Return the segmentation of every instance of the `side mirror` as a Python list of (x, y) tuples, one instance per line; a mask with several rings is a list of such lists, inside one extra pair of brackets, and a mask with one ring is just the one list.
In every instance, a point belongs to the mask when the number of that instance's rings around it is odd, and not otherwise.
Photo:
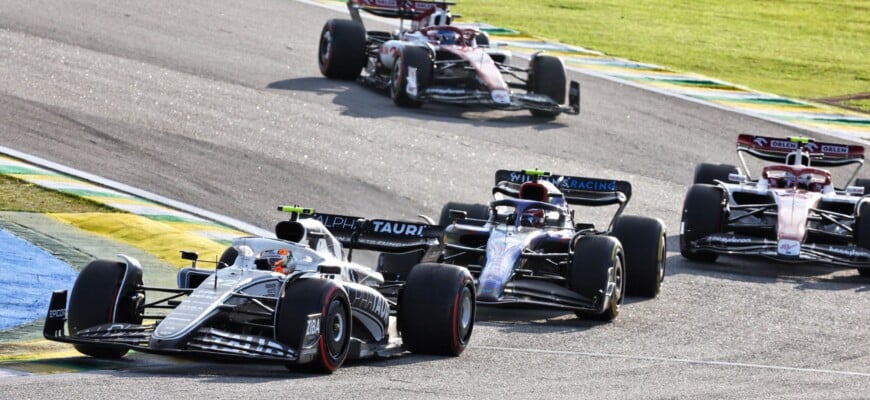
[(728, 180), (732, 182), (743, 183), (747, 180), (746, 176), (740, 174), (730, 173), (729, 172), (728, 179)]
[(183, 251), (182, 249), (181, 254), (181, 258), (185, 260), (197, 261), (199, 256), (197, 252), (189, 251)]
[(454, 210), (450, 209), (452, 210), (449, 210), (449, 216), (451, 221), (455, 221), (461, 219), (463, 220), (467, 218), (467, 213), (466, 211)]
[(847, 194), (859, 196), (864, 195), (864, 187), (862, 186), (847, 186), (845, 190)]

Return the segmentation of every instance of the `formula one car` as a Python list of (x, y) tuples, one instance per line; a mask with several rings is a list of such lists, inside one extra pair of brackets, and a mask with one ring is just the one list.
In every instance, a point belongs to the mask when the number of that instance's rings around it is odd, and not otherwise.
[[(445, 246), (443, 262), (466, 266), (478, 282), (477, 302), (484, 305), (542, 307), (575, 311), (580, 318), (611, 320), (615, 318), (626, 294), (654, 297), (658, 294), (665, 273), (666, 229), (661, 219), (621, 215), (631, 196), (631, 184), (623, 181), (553, 175), (539, 170), (512, 171), (500, 170), (495, 174), (494, 199), (488, 206), (450, 202), (443, 207), (439, 223), (445, 226)], [(618, 207), (608, 227), (599, 231), (592, 223), (575, 223), (574, 212), (568, 205), (600, 206), (613, 205)]]
[[(511, 65), (510, 52), (489, 48), (489, 36), (473, 27), (452, 26), (453, 16), (447, 8), (454, 2), (417, 0), (349, 0), (347, 4), (352, 20), (330, 19), (323, 28), (320, 39), (318, 61), (322, 75), (335, 79), (359, 79), (364, 83), (382, 90), (388, 90), (394, 103), (403, 107), (418, 107), (427, 101), (477, 105), (508, 110), (528, 109), (533, 115), (553, 118), (561, 113), (578, 114), (580, 98), (579, 82), (571, 81), (568, 96), (569, 106), (565, 106), (567, 79), (563, 62), (559, 58), (535, 53), (526, 68)], [(399, 19), (399, 30), (395, 32), (366, 31), (359, 10), (383, 17)], [(412, 22), (409, 30), (403, 25), (406, 19)]]
[[(864, 151), (863, 146), (819, 142), (805, 137), (790, 137), (786, 139), (740, 134), (737, 141), (737, 152), (743, 170), (731, 165), (701, 164), (696, 167), (694, 183), (686, 195), (682, 216), (680, 242), (682, 256), (691, 260), (713, 262), (721, 254), (760, 256), (787, 262), (820, 262), (857, 268), (862, 276), (870, 274), (870, 198), (863, 196), (870, 187), (870, 181), (858, 179), (854, 187), (849, 185), (863, 165)], [(856, 165), (855, 170), (842, 189), (835, 188), (830, 171), (818, 167), (834, 167)], [(752, 178), (743, 154), (748, 154), (773, 164), (764, 166), (759, 177)]]
[[(320, 214), (297, 207), (279, 207), (292, 216), (276, 226), (277, 238), (237, 237), (216, 263), (216, 269), (197, 268), (197, 253), (182, 252), (184, 258), (192, 261), (192, 266), (179, 271), (177, 289), (144, 286), (139, 261), (122, 255), (121, 262), (100, 260), (89, 263), (77, 278), (70, 295), (67, 315), (67, 290), (53, 292), (44, 331), (46, 339), (71, 343), (83, 354), (103, 358), (120, 358), (130, 350), (182, 357), (204, 357), (284, 363), (288, 368), (330, 373), (342, 365), (347, 357), (358, 358), (395, 355), (404, 351), (440, 355), (459, 355), (467, 345), (473, 329), (475, 312), (475, 289), (471, 275), (458, 266), (421, 262), (437, 258), (441, 229), (434, 225)], [(433, 248), (429, 258), (419, 257), (406, 267), (400, 281), (395, 273), (386, 281), (383, 274), (351, 261), (353, 248), (389, 252)], [(408, 257), (386, 257), (382, 259), (409, 261)], [(341, 234), (333, 235), (328, 228), (336, 227)], [(64, 323), (68, 320), (69, 334), (64, 333)]]

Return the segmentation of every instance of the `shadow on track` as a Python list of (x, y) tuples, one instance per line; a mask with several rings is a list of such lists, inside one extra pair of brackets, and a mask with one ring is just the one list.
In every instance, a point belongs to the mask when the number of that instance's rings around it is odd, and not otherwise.
[(679, 235), (670, 235), (668, 239), (668, 249), (678, 253), (667, 258), (666, 276), (685, 274), (703, 276), (719, 279), (725, 279), (735, 281), (757, 283), (779, 283), (788, 282), (796, 284), (795, 288), (802, 290), (816, 290), (849, 291), (861, 292), (870, 291), (870, 278), (861, 277), (855, 269), (836, 266), (831, 266), (820, 263), (794, 263), (778, 262), (757, 257), (741, 256), (730, 256), (722, 255), (714, 262), (699, 262), (686, 259), (679, 255)]
[(340, 114), (358, 118), (382, 118), (400, 116), (422, 120), (469, 124), (482, 127), (503, 127), (507, 124), (514, 126), (526, 126), (539, 131), (564, 128), (568, 126), (563, 120), (566, 116), (560, 116), (555, 120), (533, 117), (526, 111), (504, 111), (481, 107), (427, 103), (419, 109), (401, 108), (394, 104), (386, 93), (352, 81), (333, 80), (319, 77), (306, 77), (308, 78), (288, 79), (269, 83), (266, 88), (279, 90), (313, 92), (319, 95), (334, 95), (333, 103), (343, 108)]

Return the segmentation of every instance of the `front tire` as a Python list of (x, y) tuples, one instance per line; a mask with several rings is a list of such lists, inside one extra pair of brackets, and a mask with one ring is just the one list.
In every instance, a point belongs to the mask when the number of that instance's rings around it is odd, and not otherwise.
[(610, 321), (616, 318), (624, 299), (625, 285), (624, 253), (621, 245), (617, 239), (611, 236), (600, 235), (580, 238), (575, 245), (568, 278), (569, 288), (581, 295), (596, 302), (605, 294), (610, 283), (615, 283), (613, 292), (608, 301), (606, 309), (601, 313), (589, 311), (576, 311), (577, 317), (597, 320)]
[[(340, 367), (346, 359), (350, 345), (350, 336), (352, 325), (349, 302), (346, 292), (336, 283), (326, 279), (314, 278), (301, 278), (288, 284), (283, 288), (276, 311), (275, 338), (286, 345), (298, 349), (304, 337), (309, 314), (320, 313), (320, 338), (318, 344), (318, 356), (308, 364), (302, 364), (302, 370), (320, 373), (331, 373)], [(287, 368), (296, 369), (297, 364), (290, 364)]]
[[(75, 281), (70, 297), (68, 322), (71, 336), (93, 326), (111, 323), (122, 323), (141, 324), (142, 318), (139, 308), (144, 302), (144, 293), (135, 289), (142, 284), (142, 270), (130, 264), (128, 272), (126, 263), (104, 260), (98, 260), (90, 263), (84, 268)], [(116, 359), (122, 357), (128, 352), (128, 348), (119, 346), (96, 344), (74, 344), (76, 350), (91, 357)]]
[(717, 185), (716, 180), (724, 182), (729, 182), (729, 175), (733, 173), (735, 174), (739, 173), (738, 169), (735, 166), (727, 164), (719, 164), (701, 163), (696, 166), (694, 173), (693, 184), (702, 184)]
[(366, 63), (366, 31), (362, 24), (350, 20), (330, 19), (325, 24), (321, 33), (318, 54), (318, 62), (321, 73), (328, 78), (350, 80), (357, 79)]
[(394, 103), (400, 107), (415, 108), (420, 107), (423, 103), (419, 98), (425, 88), (430, 82), (432, 78), (433, 65), (428, 49), (414, 46), (406, 46), (402, 48), (399, 56), (396, 60), (392, 71), (390, 89), (390, 95)]
[(618, 238), (622, 245), (625, 253), (626, 287), (626, 295), (653, 298), (658, 295), (665, 275), (666, 253), (666, 231), (664, 223), (658, 219), (636, 216), (620, 216), (614, 223), (612, 235)]
[(398, 322), (404, 344), (411, 352), (447, 356), (458, 356), (466, 348), (472, 333), (476, 311), (475, 288), (472, 276), (466, 269), (452, 265), (423, 263), (413, 267), (403, 288), (399, 299)]
[(685, 198), (681, 222), (680, 249), (682, 256), (692, 261), (713, 262), (719, 257), (715, 252), (694, 249), (691, 243), (697, 240), (721, 231), (723, 216), (724, 193), (719, 187), (705, 184), (694, 184), (689, 190)]
[[(559, 105), (564, 104), (567, 91), (566, 87), (567, 77), (562, 60), (556, 57), (544, 55), (539, 55), (530, 59), (529, 68), (529, 73), (527, 85), (527, 92), (532, 93), (546, 95)], [(530, 110), (532, 115), (537, 117), (554, 118), (559, 115), (561, 111), (534, 110)]]

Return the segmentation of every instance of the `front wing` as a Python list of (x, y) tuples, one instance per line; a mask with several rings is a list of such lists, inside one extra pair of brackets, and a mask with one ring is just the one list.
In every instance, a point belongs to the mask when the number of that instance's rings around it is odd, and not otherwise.
[(839, 245), (810, 243), (802, 244), (799, 254), (795, 256), (787, 256), (779, 254), (777, 250), (777, 242), (769, 239), (731, 234), (715, 234), (697, 240), (688, 244), (692, 250), (710, 251), (718, 254), (759, 256), (783, 262), (818, 262), (847, 267), (870, 268), (870, 251), (861, 247), (852, 245)]
[(94, 326), (69, 335), (65, 334), (67, 290), (53, 292), (43, 334), (46, 339), (56, 341), (77, 344), (123, 347), (142, 352), (172, 356), (203, 357), (232, 360), (254, 360), (266, 362), (289, 363), (307, 363), (315, 358), (320, 337), (319, 331), (307, 328), (311, 326), (319, 326), (320, 314), (309, 315), (307, 327), (299, 327), (307, 330), (299, 347), (293, 348), (267, 337), (234, 333), (207, 327), (202, 327), (196, 330), (185, 340), (176, 346), (167, 348), (156, 348), (151, 346), (151, 340), (156, 324), (145, 325), (122, 323), (113, 323)]

